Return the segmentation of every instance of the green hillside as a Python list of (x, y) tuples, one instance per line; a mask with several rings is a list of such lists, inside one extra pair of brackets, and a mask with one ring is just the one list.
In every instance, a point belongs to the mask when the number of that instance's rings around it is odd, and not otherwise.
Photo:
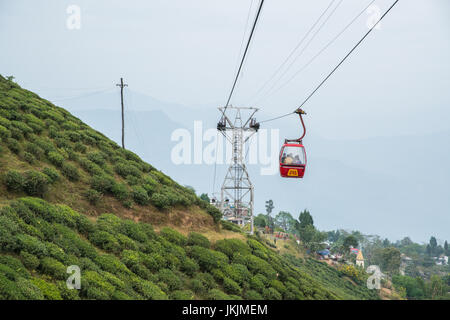
[[(135, 154), (122, 148), (69, 113), (0, 76), (0, 299), (379, 299), (377, 292), (368, 290), (361, 279), (349, 280), (348, 275), (319, 262), (280, 255), (257, 237), (234, 233), (233, 239), (215, 240), (231, 236), (221, 227), (219, 211), (197, 197), (193, 191), (178, 184), (169, 177), (143, 161)], [(81, 290), (70, 290), (66, 288), (67, 266), (76, 265), (81, 268)], [(205, 237), (210, 231), (215, 233), (214, 242)], [(183, 226), (183, 233), (176, 231), (178, 226)]]

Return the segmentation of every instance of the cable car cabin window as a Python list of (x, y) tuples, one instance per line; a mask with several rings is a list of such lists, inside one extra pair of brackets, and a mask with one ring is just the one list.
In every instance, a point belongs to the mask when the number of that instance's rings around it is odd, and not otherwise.
[(305, 158), (305, 152), (303, 147), (290, 146), (286, 146), (284, 149), (280, 159), (282, 164), (282, 165), (299, 166), (303, 165), (303, 167), (306, 163)]

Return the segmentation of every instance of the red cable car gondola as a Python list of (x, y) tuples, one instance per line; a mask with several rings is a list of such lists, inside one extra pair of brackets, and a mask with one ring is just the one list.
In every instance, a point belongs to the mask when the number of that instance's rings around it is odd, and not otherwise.
[(299, 108), (295, 113), (299, 114), (300, 119), (303, 129), (303, 135), (298, 139), (290, 140), (286, 139), (281, 149), (279, 159), (280, 169), (280, 173), (281, 177), (288, 178), (303, 178), (305, 171), (307, 161), (305, 149), (302, 142), (303, 137), (305, 136), (306, 130), (303, 120), (302, 115), (306, 114), (303, 110)]

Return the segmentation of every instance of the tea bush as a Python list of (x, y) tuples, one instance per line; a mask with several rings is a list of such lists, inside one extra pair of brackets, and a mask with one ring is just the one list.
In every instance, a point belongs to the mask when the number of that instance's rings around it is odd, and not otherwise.
[(19, 192), (22, 191), (25, 183), (25, 180), (21, 173), (17, 171), (13, 170), (9, 170), (6, 174), (4, 178), (4, 182), (8, 190), (15, 192)]

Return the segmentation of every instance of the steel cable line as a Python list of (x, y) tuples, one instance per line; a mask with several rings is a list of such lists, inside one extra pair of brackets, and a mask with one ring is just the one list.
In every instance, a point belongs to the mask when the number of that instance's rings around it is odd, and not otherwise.
[(243, 34), (241, 40), (240, 48), (239, 50), (239, 54), (237, 58), (236, 63), (235, 70), (237, 71), (239, 64), (239, 57), (241, 56), (243, 47), (244, 45), (245, 36), (247, 33), (249, 23), (250, 19), (250, 15), (253, 7), (254, 0), (251, 0), (250, 6), (247, 15), (246, 22)]
[(224, 108), (223, 114), (223, 116), (225, 112), (227, 107), (228, 106), (233, 94), (237, 82), (248, 51), (254, 32), (264, 3), (264, 0), (261, 0), (255, 18), (249, 37), (242, 58), (237, 72), (234, 80), (233, 85)]
[[(334, 73), (356, 49), (367, 37), (373, 30), (384, 18), (400, 0), (396, 0), (386, 11), (380, 18), (366, 33), (354, 46), (347, 54), (335, 67), (319, 84), (306, 98), (298, 107), (299, 108), (303, 107), (309, 100), (322, 86)], [(295, 111), (276, 117), (262, 121), (259, 123), (267, 122), (279, 119), (290, 115), (295, 113)]]
[(268, 93), (262, 98), (258, 100), (266, 99), (276, 93), (288, 84), (302, 72), (310, 65), (327, 49), (346, 31), (347, 31), (349, 27), (353, 25), (356, 20), (377, 0), (372, 0), (362, 11), (349, 22), (346, 26), (317, 53), (305, 64), (286, 81), (273, 91)]
[[(306, 33), (277, 69), (263, 85), (258, 90), (250, 99), (251, 100), (252, 100), (259, 95), (270, 82), (270, 81), (276, 77), (276, 76), (283, 68), (288, 62), (294, 54), (300, 47), (308, 37), (326, 13), (329, 10), (336, 0), (332, 0), (321, 14)], [(308, 44), (302, 51), (294, 60), (295, 62), (299, 56), (303, 53), (305, 48), (310, 44), (311, 40)], [(313, 40), (316, 34), (317, 36), (317, 31), (313, 36), (312, 38)], [(280, 78), (285, 74), (283, 72), (283, 74)]]
[(96, 91), (91, 92), (82, 94), (77, 96), (67, 97), (62, 98), (48, 99), (56, 102), (62, 101), (73, 100), (82, 98), (90, 96), (107, 92), (114, 90), (114, 88), (108, 88), (108, 89)]
[[(245, 50), (238, 68), (233, 84), (232, 88), (229, 95), (223, 111), (222, 112), (222, 119), (225, 115), (225, 112), (229, 104), (231, 99), (241, 72), (248, 50), (259, 18), (264, 2), (264, 0), (261, 0), (258, 8), (248, 40), (246, 45)], [(249, 17), (250, 15), (251, 9), (253, 5), (253, 0), (252, 0), (247, 17), (246, 27), (245, 28), (243, 38), (244, 40), (247, 29)], [(215, 186), (216, 172), (217, 160), (216, 158), (214, 171), (213, 194), (215, 191)], [(220, 131), (225, 138), (227, 140), (232, 143), (228, 136), (224, 133), (226, 132)], [(243, 39), (241, 45), (240, 52), (242, 49)], [(217, 142), (216, 145), (217, 147)]]

